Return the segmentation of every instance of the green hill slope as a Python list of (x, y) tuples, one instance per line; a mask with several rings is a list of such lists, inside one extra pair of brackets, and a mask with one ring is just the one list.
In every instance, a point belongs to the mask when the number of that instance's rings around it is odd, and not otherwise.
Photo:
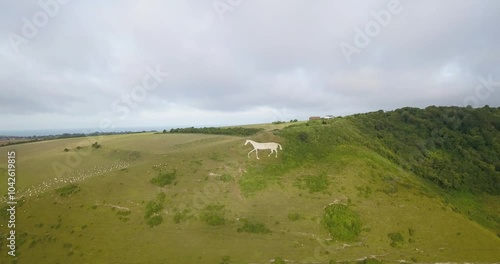
[[(25, 196), (18, 210), (18, 263), (274, 263), (330, 263), (401, 262), (473, 262), (492, 263), (500, 261), (498, 173), (497, 167), (498, 157), (498, 109), (478, 109), (430, 108), (425, 110), (406, 109), (385, 113), (371, 113), (332, 120), (302, 123), (275, 130), (270, 129), (248, 138), (261, 142), (279, 142), (283, 147), (276, 158), (267, 151), (259, 151), (260, 160), (246, 154), (252, 149), (244, 144), (246, 137), (192, 134), (156, 134), (122, 135), (99, 138), (60, 140), (13, 146), (19, 154), (19, 187)], [(77, 153), (76, 146), (87, 147), (97, 140), (102, 148), (89, 150), (79, 164), (60, 176), (56, 176), (52, 164), (58, 162), (67, 165), (66, 158)], [(461, 127), (448, 120), (449, 127), (444, 128), (436, 116), (450, 115), (461, 121)], [(466, 129), (478, 117), (483, 119), (471, 125), (481, 129)], [(445, 130), (432, 137), (438, 127)], [(10, 259), (1, 257), (2, 263), (10, 263)]]

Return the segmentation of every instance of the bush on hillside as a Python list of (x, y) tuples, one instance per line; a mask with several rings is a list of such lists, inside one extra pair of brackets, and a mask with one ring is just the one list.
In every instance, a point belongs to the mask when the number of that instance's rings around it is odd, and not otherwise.
[(243, 224), (244, 225), (237, 229), (237, 232), (243, 232), (259, 234), (266, 234), (271, 233), (271, 230), (266, 227), (263, 223), (255, 222), (251, 221), (247, 219), (242, 219), (241, 221)]
[(157, 226), (162, 223), (163, 219), (163, 218), (160, 213), (164, 208), (164, 204), (166, 197), (165, 193), (161, 192), (157, 196), (155, 200), (149, 201), (146, 205), (144, 217), (146, 221), (147, 224), (151, 227)]
[(348, 242), (355, 241), (358, 237), (361, 232), (361, 222), (360, 218), (356, 213), (349, 209), (347, 205), (339, 204), (333, 204), (335, 205), (330, 205), (325, 208), (325, 213), (323, 218), (323, 222), (326, 227), (334, 240)]
[(98, 149), (102, 146), (97, 142), (96, 142), (92, 144), (92, 148), (97, 149)]
[(165, 187), (163, 186), (169, 185), (175, 180), (176, 176), (176, 171), (175, 169), (171, 172), (159, 172), (158, 176), (150, 180), (150, 184), (151, 183), (160, 187)]
[(203, 209), (203, 210), (200, 216), (201, 220), (209, 225), (214, 226), (220, 226), (225, 225), (226, 221), (224, 213), (224, 205), (212, 204), (207, 206)]
[[(500, 109), (486, 107), (478, 109), (453, 107), (436, 107), (432, 106), (425, 109), (412, 108), (408, 107), (389, 112), (377, 112), (348, 117), (363, 133), (377, 140), (381, 145), (373, 144), (369, 147), (401, 166), (408, 169), (423, 178), (428, 179), (444, 189), (461, 191), (484, 192), (495, 195), (500, 194), (500, 139)], [(388, 149), (397, 155), (388, 155), (387, 149)]]
[(63, 197), (67, 197), (80, 191), (81, 190), (78, 184), (70, 184), (56, 189), (55, 191), (59, 196)]

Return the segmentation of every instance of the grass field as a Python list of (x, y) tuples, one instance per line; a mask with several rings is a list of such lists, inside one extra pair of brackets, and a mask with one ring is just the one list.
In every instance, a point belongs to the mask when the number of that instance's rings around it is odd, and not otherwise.
[[(276, 158), (259, 151), (260, 160), (246, 155), (252, 148), (244, 145), (245, 137), (190, 134), (139, 134), (55, 140), (1, 147), (2, 159), (7, 159), (7, 151), (15, 150), (17, 159), (17, 186), (22, 202), (16, 210), (17, 258), (12, 258), (6, 254), (6, 238), (2, 237), (1, 263), (271, 263), (277, 256), (289, 263), (316, 263), (359, 262), (376, 259), (385, 263), (408, 262), (455, 262), (492, 263), (500, 261), (500, 239), (495, 232), (454, 211), (434, 187), (360, 144), (343, 143), (329, 146), (328, 156), (317, 162), (304, 153), (305, 162), (289, 165), (288, 153), (294, 147), (273, 131), (285, 126), (264, 124), (250, 127), (266, 128), (264, 132), (251, 137), (254, 141), (278, 141), (284, 146)], [(333, 240), (324, 222), (325, 207), (343, 205), (361, 221), (360, 232), (352, 241)], [(498, 196), (485, 197), (483, 201), (492, 214), (499, 213)], [(174, 175), (163, 188), (152, 183), (151, 179), (164, 174)], [(331, 137), (358, 137), (355, 130)], [(2, 213), (2, 235), (7, 231), (7, 217)], [(3, 197), (7, 192), (6, 180), (0, 184), (0, 193)], [(6, 164), (2, 161), (0, 173), (6, 177)], [(97, 141), (102, 147), (95, 149), (90, 146)]]

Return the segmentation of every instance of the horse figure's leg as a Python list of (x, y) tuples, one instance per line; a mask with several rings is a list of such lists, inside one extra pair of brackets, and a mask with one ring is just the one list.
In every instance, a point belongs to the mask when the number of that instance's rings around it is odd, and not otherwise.
[(256, 149), (255, 148), (256, 154), (257, 159), (259, 159), (258, 154), (258, 150)]
[(256, 151), (256, 149), (254, 149), (250, 151), (247, 156), (248, 156), (249, 159), (250, 157), (250, 153), (253, 153), (251, 152)]
[(275, 151), (276, 156), (275, 156), (277, 159), (277, 155), (278, 151), (277, 152), (278, 148), (276, 148)]
[(271, 149), (270, 148), (271, 152), (268, 156), (272, 155), (274, 150), (275, 149)]

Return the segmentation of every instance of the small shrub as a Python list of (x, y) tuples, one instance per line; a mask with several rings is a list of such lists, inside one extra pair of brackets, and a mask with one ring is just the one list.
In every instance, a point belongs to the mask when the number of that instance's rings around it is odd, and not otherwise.
[(224, 182), (230, 182), (234, 180), (234, 178), (230, 175), (227, 173), (224, 174), (220, 176), (217, 176), (217, 180)]
[(67, 148), (66, 149), (65, 147), (64, 152), (69, 152), (71, 150)]
[(368, 258), (358, 262), (360, 264), (382, 264), (383, 262), (375, 258)]
[(327, 228), (333, 238), (340, 241), (355, 241), (361, 232), (361, 221), (359, 216), (354, 212), (349, 209), (346, 205), (340, 204), (329, 205), (325, 210), (325, 214), (323, 218), (323, 222)]
[(259, 234), (267, 234), (272, 232), (267, 228), (266, 228), (264, 224), (256, 222), (252, 222), (246, 219), (243, 219), (243, 226), (237, 229), (237, 232), (243, 232)]
[(92, 148), (97, 149), (98, 149), (102, 146), (97, 142), (96, 142), (92, 144)]
[(297, 183), (294, 185), (301, 189), (308, 189), (310, 193), (314, 193), (326, 191), (328, 188), (330, 184), (328, 177), (324, 174), (319, 174), (321, 175), (308, 176), (304, 176), (298, 179)]
[(298, 135), (299, 140), (303, 142), (307, 142), (309, 137), (309, 134), (306, 132), (300, 132)]
[(176, 176), (176, 170), (174, 169), (173, 171), (169, 173), (167, 172), (160, 172), (157, 177), (154, 178), (150, 180), (150, 184), (151, 183), (160, 187), (165, 187), (163, 186), (169, 185), (175, 180)]
[(223, 255), (222, 262), (221, 260), (220, 264), (229, 264), (230, 262), (230, 256), (226, 255), (224, 257)]
[[(159, 215), (160, 211), (164, 208), (164, 202), (166, 197), (165, 193), (162, 192), (158, 193), (158, 194), (156, 199), (151, 201), (147, 202), (145, 212), (144, 218), (146, 219), (147, 224), (151, 227), (153, 227), (159, 225), (163, 220), (163, 216)], [(120, 220), (128, 221), (129, 219), (125, 217), (124, 217)], [(130, 210), (128, 214), (126, 214), (126, 215), (130, 214)], [(127, 219), (122, 219), (125, 218)]]
[(288, 214), (288, 219), (292, 221), (297, 221), (301, 219), (301, 215), (298, 213), (292, 213)]
[(369, 198), (372, 194), (373, 193), (372, 189), (368, 186), (364, 187), (356, 187), (356, 188), (358, 191), (358, 197), (360, 197)]
[(404, 245), (405, 241), (404, 237), (398, 232), (392, 232), (394, 233), (389, 233), (387, 234), (391, 241), (390, 245), (393, 247), (402, 247), (400, 246)]
[(147, 224), (151, 227), (157, 226), (161, 224), (163, 220), (163, 217), (160, 215), (155, 215), (153, 216), (148, 219), (147, 220)]
[(72, 248), (72, 244), (70, 243), (64, 243), (63, 246), (63, 248), (68, 249)]
[(163, 203), (160, 201), (149, 201), (146, 206), (145, 217), (146, 219), (151, 217), (159, 212), (163, 209)]
[(205, 222), (209, 225), (214, 226), (220, 226), (225, 225), (226, 221), (224, 214), (223, 205), (219, 205), (214, 204), (206, 206), (203, 210), (203, 211), (200, 216), (200, 219)]
[(131, 211), (129, 210), (125, 210), (121, 211), (118, 211), (116, 214), (119, 216), (127, 216), (131, 214)]
[(69, 195), (74, 194), (80, 191), (80, 187), (76, 184), (70, 184), (65, 186), (64, 186), (55, 190), (56, 193), (60, 195), (58, 196), (64, 197), (71, 196)]
[(190, 216), (190, 211), (189, 209), (185, 209), (182, 211), (178, 211), (180, 212), (175, 213), (174, 218), (174, 222), (178, 224), (179, 223), (186, 221), (194, 217), (191, 214)]
[(275, 264), (286, 264), (286, 262), (280, 257), (276, 257), (272, 263)]

